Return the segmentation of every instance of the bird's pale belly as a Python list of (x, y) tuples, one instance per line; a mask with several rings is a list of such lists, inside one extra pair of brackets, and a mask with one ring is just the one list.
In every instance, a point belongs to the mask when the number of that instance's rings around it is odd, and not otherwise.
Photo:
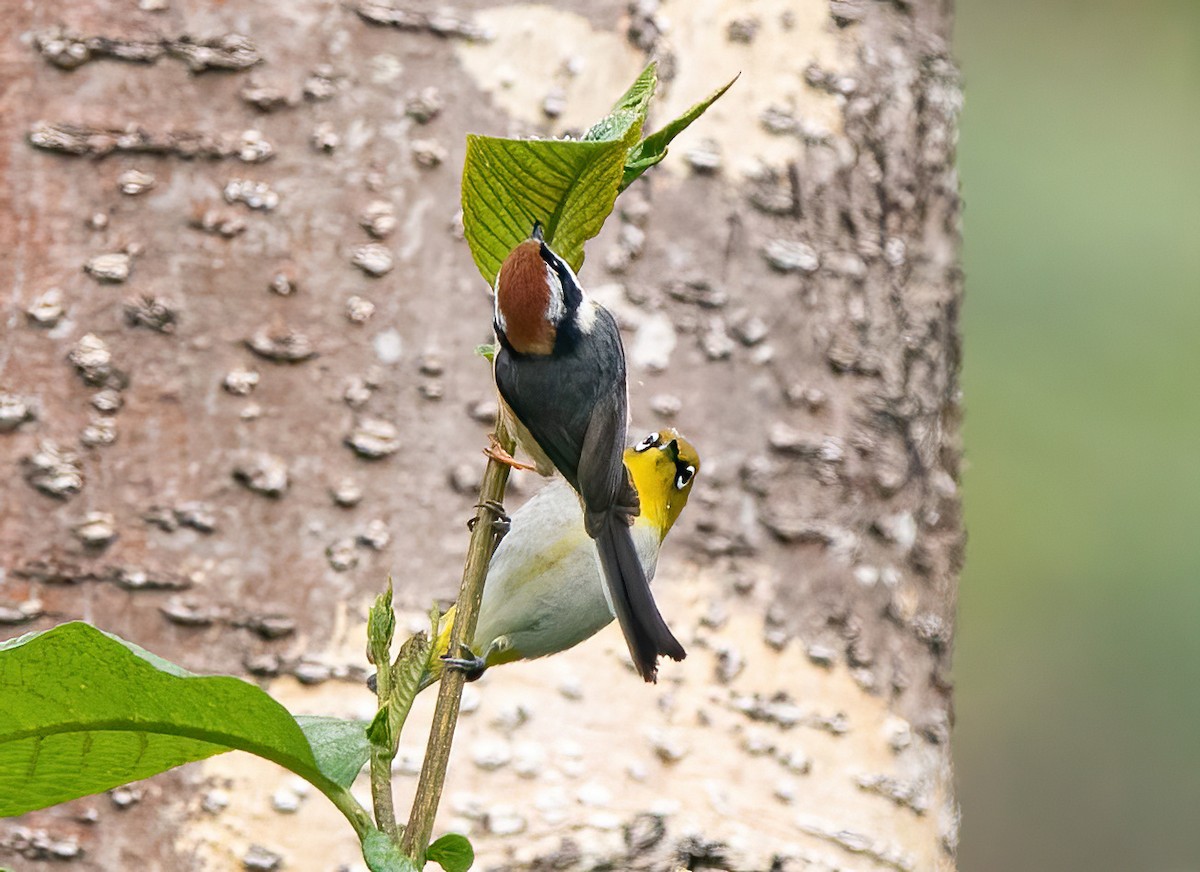
[[(502, 541), (493, 558), (485, 588), (481, 616), (471, 648), (492, 664), (518, 658), (531, 659), (564, 650), (590, 637), (612, 621), (614, 616), (603, 579), (594, 541), (584, 532), (582, 511), (575, 492), (561, 479), (544, 488), (514, 516), (514, 528)], [(633, 528), (635, 545), (648, 577), (653, 577), (659, 548), (659, 537), (648, 522), (638, 521)]]

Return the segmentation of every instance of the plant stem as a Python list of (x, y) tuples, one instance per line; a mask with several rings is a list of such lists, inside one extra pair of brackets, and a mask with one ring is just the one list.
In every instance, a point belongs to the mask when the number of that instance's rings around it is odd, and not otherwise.
[(332, 789), (318, 785), (324, 794), (347, 819), (354, 829), (356, 834), (361, 841), (374, 826), (370, 815), (348, 790), (334, 784)]
[[(370, 751), (370, 782), (376, 826), (394, 841), (398, 840), (398, 829), (395, 815), (391, 767), (397, 748), (397, 737), (388, 729), (386, 743), (372, 740)], [(371, 659), (376, 666), (376, 691), (381, 715), (386, 710), (389, 727), (393, 679), (390, 658), (390, 647), (394, 632), (394, 614), (392, 610), (392, 588), (390, 577), (387, 593), (378, 599), (370, 620), (380, 622), (373, 634), (369, 628), (369, 642)]]
[(392, 775), (391, 766), (393, 755), (376, 746), (372, 746), (370, 761), (370, 778), (375, 819), (377, 827), (394, 840), (398, 839), (398, 827), (395, 814), (391, 780)]
[[(429, 740), (408, 825), (403, 835), (402, 850), (420, 867), (427, 851), (443, 786), (459, 711), (464, 678), (461, 671), (446, 668), (442, 674)], [(503, 500), (510, 467), (491, 458), (485, 471), (467, 555), (450, 638), (450, 652), (456, 656), (463, 646), (474, 637), (487, 569), (498, 538), (492, 523), (500, 516), (488, 505), (499, 505)], [(498, 421), (496, 435), (501, 447), (510, 453), (515, 449), (513, 439)]]

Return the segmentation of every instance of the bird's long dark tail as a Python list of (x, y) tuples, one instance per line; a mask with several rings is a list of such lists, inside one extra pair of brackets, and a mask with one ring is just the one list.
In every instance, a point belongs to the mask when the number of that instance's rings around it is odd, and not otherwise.
[(674, 636), (659, 611), (652, 595), (649, 583), (637, 554), (629, 526), (623, 514), (612, 510), (601, 521), (595, 539), (603, 571), (615, 612), (637, 670), (648, 683), (656, 681), (658, 656), (663, 655), (680, 662), (686, 655), (684, 648)]

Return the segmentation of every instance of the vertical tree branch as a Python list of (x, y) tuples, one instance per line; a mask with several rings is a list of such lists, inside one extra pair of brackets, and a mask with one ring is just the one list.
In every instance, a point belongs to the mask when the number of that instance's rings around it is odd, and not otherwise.
[[(443, 787), (458, 716), (464, 680), (463, 672), (447, 668), (442, 674), (429, 740), (408, 825), (405, 830), (402, 843), (403, 852), (420, 865), (428, 847)], [(492, 507), (503, 502), (510, 467), (493, 459), (488, 462), (483, 479), (449, 642), (451, 653), (456, 655), (474, 636), (487, 570), (496, 542), (494, 523), (500, 516)], [(512, 436), (497, 422), (496, 436), (504, 450), (511, 453), (515, 448)]]

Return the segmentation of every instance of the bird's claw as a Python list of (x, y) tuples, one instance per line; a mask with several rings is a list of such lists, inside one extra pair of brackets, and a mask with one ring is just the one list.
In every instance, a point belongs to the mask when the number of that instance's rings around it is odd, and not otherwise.
[[(475, 505), (475, 508), (485, 508), (492, 512), (495, 516), (491, 524), (494, 533), (501, 538), (511, 529), (511, 519), (506, 512), (503, 505), (497, 501), (489, 499)], [(473, 531), (479, 519), (477, 515), (468, 520), (467, 524), (468, 530)]]
[(536, 470), (536, 466), (522, 463), (518, 461), (508, 452), (502, 446), (494, 433), (488, 434), (489, 442), (489, 447), (483, 450), (483, 454), (496, 462), (509, 466), (514, 469), (525, 470)]
[(465, 645), (459, 645), (460, 657), (452, 657), (448, 654), (440, 656), (443, 663), (446, 668), (462, 672), (467, 682), (472, 682), (480, 678), (486, 670), (487, 666), (484, 659), (476, 655)]

